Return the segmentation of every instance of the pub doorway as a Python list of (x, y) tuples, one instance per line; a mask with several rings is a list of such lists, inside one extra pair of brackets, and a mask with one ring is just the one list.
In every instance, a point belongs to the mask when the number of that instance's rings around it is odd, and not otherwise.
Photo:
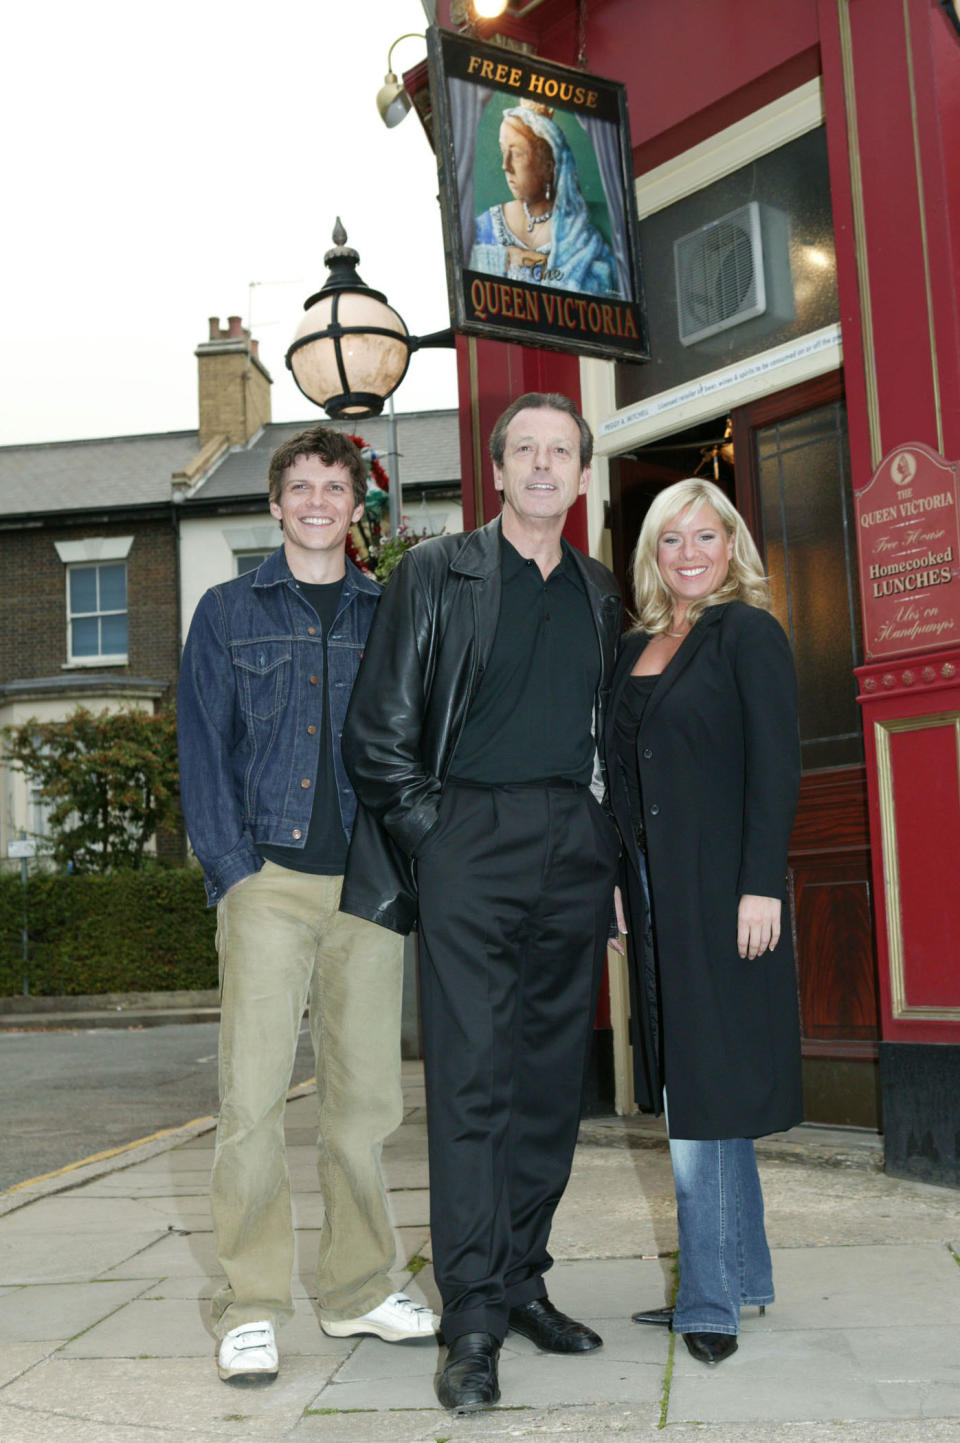
[(805, 1104), (808, 1121), (878, 1129), (880, 1124), (877, 1076), (879, 1000), (872, 914), (867, 798), (862, 732), (853, 668), (862, 660), (859, 599), (846, 421), (841, 372), (758, 400), (610, 459), (612, 563), (629, 609), (631, 603), (630, 558), (640, 524), (654, 495), (673, 481), (696, 474), (717, 481), (748, 522), (770, 576), (773, 610), (791, 640), (798, 674), (803, 777), (789, 860), (791, 916), (797, 958), (803, 1039)]

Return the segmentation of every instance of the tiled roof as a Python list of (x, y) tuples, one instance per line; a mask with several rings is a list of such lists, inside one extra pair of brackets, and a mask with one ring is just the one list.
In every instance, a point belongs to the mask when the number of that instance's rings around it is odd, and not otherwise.
[[(460, 481), (460, 461), (457, 412), (453, 409), (395, 415), (400, 477), (404, 488), (442, 483), (458, 485)], [(318, 421), (309, 419), (298, 423), (270, 423), (250, 447), (231, 450), (183, 504), (188, 507), (191, 502), (266, 495), (269, 456), (285, 440)], [(359, 437), (374, 450), (388, 470), (388, 422), (385, 416), (350, 422), (332, 422), (319, 418), (323, 424)]]
[[(195, 430), (158, 434), (0, 447), (0, 517), (165, 502), (172, 500), (171, 478), (195, 456), (199, 448)], [(278, 444), (318, 421), (359, 436), (387, 463), (387, 418), (383, 416), (349, 424), (330, 422), (319, 416), (292, 423), (270, 423), (249, 447), (231, 449), (184, 505), (192, 501), (239, 499), (266, 495), (269, 457)], [(404, 489), (417, 485), (460, 484), (460, 466), (457, 411), (437, 410), (396, 415), (400, 474)]]
[(147, 435), (0, 447), (0, 516), (13, 516), (31, 513), (154, 503), (171, 500), (171, 476), (182, 468), (199, 448), (195, 430)]

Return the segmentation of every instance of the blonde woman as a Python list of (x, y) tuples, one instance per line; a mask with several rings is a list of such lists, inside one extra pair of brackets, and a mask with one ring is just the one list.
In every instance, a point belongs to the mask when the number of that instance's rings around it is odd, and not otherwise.
[(637, 626), (625, 637), (612, 688), (606, 739), (612, 804), (624, 840), (621, 885), (631, 982), (637, 1102), (657, 1112), (665, 1100), (678, 1206), (679, 1286), (675, 1306), (634, 1314), (636, 1321), (671, 1325), (697, 1360), (714, 1365), (736, 1351), (741, 1306), (765, 1307), (775, 1296), (753, 1140), (802, 1120), (797, 992), (786, 906), (787, 849), (797, 800), (799, 761), (795, 676), (788, 641), (770, 611), (760, 558), (741, 517), (718, 486), (691, 478), (658, 493), (643, 523), (633, 562)]

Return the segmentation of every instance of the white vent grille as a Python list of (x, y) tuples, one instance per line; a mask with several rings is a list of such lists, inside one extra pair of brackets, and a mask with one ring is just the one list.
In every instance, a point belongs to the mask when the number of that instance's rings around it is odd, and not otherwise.
[(765, 313), (767, 307), (761, 205), (753, 201), (674, 241), (674, 251), (680, 340), (686, 346)]

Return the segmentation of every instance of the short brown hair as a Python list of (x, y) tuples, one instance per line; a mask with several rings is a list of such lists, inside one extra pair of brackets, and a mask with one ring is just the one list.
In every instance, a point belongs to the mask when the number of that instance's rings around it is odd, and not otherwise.
[(289, 468), (301, 457), (317, 456), (327, 466), (341, 465), (345, 467), (352, 483), (355, 506), (364, 506), (367, 489), (367, 469), (359, 449), (349, 437), (329, 427), (316, 425), (293, 436), (274, 451), (270, 459), (268, 475), (268, 499), (271, 504), (279, 504), (284, 476)]
[(552, 409), (563, 413), (574, 419), (580, 434), (580, 464), (582, 470), (590, 464), (593, 452), (593, 437), (591, 429), (569, 398), (559, 393), (548, 393), (532, 392), (520, 396), (502, 413), (495, 424), (490, 437), (489, 449), (492, 460), (498, 468), (502, 468), (505, 451), (506, 432), (514, 417), (525, 409)]

